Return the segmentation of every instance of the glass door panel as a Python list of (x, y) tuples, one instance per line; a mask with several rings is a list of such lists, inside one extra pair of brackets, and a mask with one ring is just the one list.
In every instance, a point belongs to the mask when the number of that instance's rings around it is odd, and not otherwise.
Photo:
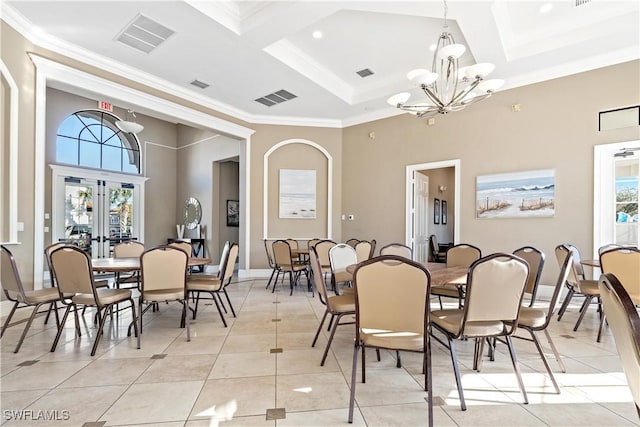
[(98, 195), (97, 182), (72, 178), (66, 178), (64, 184), (64, 235), (56, 240), (63, 241), (77, 245), (87, 252), (92, 255), (99, 249), (93, 244), (97, 241), (99, 234), (95, 228), (98, 226), (99, 220), (96, 214), (98, 210), (97, 204), (97, 200), (94, 200), (94, 195)]
[(138, 240), (137, 231), (137, 227), (134, 220), (136, 216), (134, 211), (135, 207), (134, 200), (136, 199), (135, 194), (136, 189), (134, 185), (108, 182), (106, 184), (109, 205), (108, 216), (108, 235), (110, 250), (110, 254), (114, 245), (123, 241), (134, 240)]
[(615, 165), (615, 243), (623, 245), (630, 245), (637, 246), (640, 241), (640, 237), (638, 223), (639, 191), (639, 173), (640, 156), (616, 158)]

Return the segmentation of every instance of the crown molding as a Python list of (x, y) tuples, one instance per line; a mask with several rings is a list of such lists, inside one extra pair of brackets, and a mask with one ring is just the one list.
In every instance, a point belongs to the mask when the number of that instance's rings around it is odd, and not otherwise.
[(13, 8), (4, 2), (0, 2), (0, 19), (11, 26), (34, 45), (88, 65), (119, 76), (127, 76), (128, 80), (156, 89), (168, 94), (244, 121), (248, 123), (260, 124), (294, 126), (328, 127), (337, 128), (343, 127), (341, 121), (321, 118), (307, 118), (280, 116), (254, 115), (184, 88), (133, 67), (128, 66), (54, 37), (43, 35), (34, 30), (34, 26)]

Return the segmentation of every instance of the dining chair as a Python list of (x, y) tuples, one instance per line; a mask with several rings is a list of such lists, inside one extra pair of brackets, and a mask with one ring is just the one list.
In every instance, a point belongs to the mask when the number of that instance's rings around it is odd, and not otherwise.
[(545, 260), (545, 254), (541, 251), (531, 246), (525, 246), (514, 250), (513, 254), (525, 260), (529, 265), (529, 274), (527, 280), (527, 284), (525, 288), (525, 294), (530, 295), (530, 300), (529, 307), (533, 307), (536, 299), (538, 287)]
[(403, 244), (399, 243), (393, 243), (383, 246), (380, 250), (380, 255), (395, 255), (403, 257), (411, 260), (413, 256), (413, 252), (411, 248)]
[(268, 289), (271, 284), (275, 273), (275, 277), (274, 288), (280, 274), (280, 271), (275, 263), (273, 253), (272, 243), (267, 238), (262, 241), (264, 242), (265, 250), (267, 256), (268, 264), (272, 270), (268, 283), (267, 281), (266, 289)]
[(432, 262), (441, 263), (446, 262), (446, 253), (449, 246), (439, 245), (436, 234), (432, 234), (429, 238), (430, 250), (431, 252)]
[(192, 248), (191, 244), (189, 242), (183, 241), (176, 241), (169, 243), (168, 246), (173, 247), (180, 249), (185, 252), (188, 256), (191, 256)]
[(358, 263), (372, 258), (374, 253), (376, 244), (376, 239), (369, 241), (363, 240), (358, 242), (355, 246), (356, 254)]
[[(507, 345), (518, 383), (524, 399), (524, 403), (529, 403), (522, 379), (515, 350), (510, 336), (515, 332), (518, 322), (529, 268), (525, 261), (511, 254), (496, 253), (477, 260), (469, 268), (465, 301), (463, 308), (439, 310), (431, 312), (432, 337), (449, 349), (462, 410), (466, 410), (466, 406), (455, 347), (454, 340), (473, 338), (476, 342), (473, 367), (480, 368), (484, 342), (487, 338), (499, 340)], [(446, 336), (446, 343), (434, 334), (436, 330)]]
[[(625, 289), (629, 295), (630, 298), (636, 307), (640, 307), (640, 252), (637, 248), (617, 246), (609, 249), (600, 253), (599, 260), (602, 273), (612, 273)], [(600, 342), (603, 328), (606, 316), (606, 311), (601, 318), (601, 320), (597, 337), (597, 342)]]
[[(446, 268), (457, 267), (470, 267), (474, 262), (482, 257), (481, 250), (476, 246), (468, 244), (459, 244), (453, 246), (447, 250), (446, 261)], [(438, 297), (440, 309), (443, 309), (442, 301), (442, 297), (448, 297), (458, 299), (458, 308), (461, 308), (465, 297), (465, 290), (463, 286), (431, 286), (431, 294)]]
[(566, 286), (569, 290), (561, 307), (558, 316), (558, 320), (560, 320), (573, 296), (577, 295), (586, 297), (579, 311), (579, 316), (573, 329), (576, 332), (594, 298), (595, 298), (598, 304), (598, 312), (602, 317), (602, 311), (600, 305), (600, 298), (598, 284), (598, 280), (592, 280), (584, 279), (584, 271), (580, 261), (580, 256), (579, 252), (575, 246), (566, 244), (562, 244), (555, 248), (557, 260), (564, 257), (557, 252), (571, 252), (573, 261), (568, 278), (566, 282)]
[(324, 314), (315, 335), (311, 346), (314, 347), (318, 339), (321, 330), (328, 315), (331, 315), (330, 323), (331, 331), (321, 361), (321, 366), (323, 366), (338, 326), (351, 324), (355, 323), (352, 321), (340, 323), (340, 320), (345, 316), (355, 315), (355, 295), (352, 293), (345, 295), (337, 295), (329, 296), (326, 287), (326, 283), (322, 275), (320, 262), (315, 248), (310, 248), (310, 266), (312, 271), (312, 275), (321, 303), (326, 306)]
[(308, 239), (307, 246), (309, 250), (310, 250), (315, 247), (316, 244), (322, 240), (322, 239), (317, 238), (313, 238), (309, 240)]
[[(581, 263), (581, 258), (579, 250), (574, 245), (568, 244), (562, 244), (557, 246), (555, 250), (571, 251), (573, 254), (573, 268), (565, 285), (568, 291), (559, 310), (557, 320), (560, 321), (574, 296), (584, 296), (586, 301), (587, 299), (591, 300), (588, 295), (596, 295), (599, 293), (597, 280), (585, 279), (584, 269)], [(577, 331), (578, 322), (575, 329)], [(587, 291), (587, 294), (582, 293)]]
[[(114, 258), (139, 258), (145, 249), (144, 244), (140, 242), (131, 240), (129, 241), (119, 243), (113, 246), (113, 254)], [(140, 273), (138, 271), (127, 274), (123, 274), (118, 271), (115, 275), (114, 283), (117, 289), (122, 284), (134, 284), (136, 289), (140, 282)]]
[(7, 300), (12, 301), (13, 305), (3, 325), (0, 333), (0, 337), (4, 336), (6, 330), (10, 324), (11, 319), (18, 308), (34, 307), (28, 319), (20, 338), (13, 352), (18, 353), (35, 318), (40, 308), (45, 305), (49, 305), (49, 312), (52, 310), (55, 314), (57, 327), (60, 327), (57, 309), (57, 303), (60, 299), (59, 293), (55, 287), (41, 289), (30, 291), (25, 290), (13, 255), (7, 247), (1, 245), (1, 252), (0, 275), (3, 290)]
[[(163, 245), (145, 250), (140, 257), (141, 275), (140, 293), (138, 299), (138, 326), (139, 330), (137, 347), (141, 347), (141, 337), (143, 329), (143, 315), (148, 309), (161, 302), (177, 301), (183, 306), (181, 323), (186, 323), (187, 341), (190, 341), (190, 323), (188, 314), (189, 308), (186, 285), (189, 254), (177, 247), (169, 245)], [(146, 309), (142, 307), (146, 304)]]
[[(304, 272), (308, 281), (308, 290), (312, 292), (312, 285), (310, 281), (306, 265), (297, 263), (292, 259), (290, 244), (285, 240), (276, 240), (273, 245), (274, 260), (279, 270), (283, 272), (283, 274), (289, 274), (290, 288), (290, 295), (292, 295), (294, 286), (298, 283), (301, 274)], [(273, 293), (275, 290), (275, 283), (272, 290)]]
[[(69, 314), (72, 309), (77, 312), (79, 306), (90, 307), (95, 307), (99, 325), (91, 352), (91, 356), (95, 355), (100, 339), (103, 334), (104, 326), (107, 315), (114, 305), (129, 301), (133, 320), (136, 320), (136, 312), (131, 290), (123, 289), (97, 288), (92, 271), (91, 259), (87, 253), (77, 246), (65, 245), (51, 251), (50, 258), (57, 285), (60, 301), (67, 306), (51, 349), (51, 353), (55, 351)], [(77, 316), (76, 317), (76, 332), (79, 337), (81, 334)], [(139, 332), (136, 326), (135, 333), (139, 340)]]
[(623, 285), (617, 278), (615, 274), (605, 273), (600, 277), (599, 284), (603, 307), (613, 334), (616, 346), (636, 408), (639, 418), (640, 416), (640, 317), (635, 303)]
[(296, 252), (299, 248), (299, 243), (297, 240), (290, 238), (286, 238), (288, 239), (285, 239), (289, 245), (292, 252), (292, 260), (296, 263), (301, 263), (304, 261), (304, 257), (299, 254)]
[[(534, 308), (530, 305), (521, 307), (520, 314), (517, 325), (518, 329), (523, 329), (529, 333), (530, 338), (514, 335), (513, 337), (532, 342), (534, 343), (558, 395), (560, 390), (543, 350), (536, 333), (542, 331), (545, 335), (551, 349), (562, 372), (566, 372), (566, 368), (548, 331), (548, 326), (553, 316), (561, 292), (572, 268), (573, 256), (571, 252), (565, 253), (561, 251), (556, 254), (565, 257), (557, 260), (560, 266), (560, 271), (547, 309), (538, 308)], [(531, 274), (528, 275), (527, 282), (526, 291)], [(528, 263), (530, 270), (532, 263)]]
[(221, 292), (225, 295), (231, 310), (234, 317), (236, 316), (228, 294), (225, 289), (229, 284), (232, 278), (239, 250), (237, 243), (231, 244), (228, 240), (223, 247), (219, 264), (219, 270), (217, 275), (192, 275), (188, 277), (186, 286), (188, 294), (196, 294), (196, 301), (193, 313), (193, 319), (196, 319), (199, 301), (201, 298), (201, 293), (209, 293), (216, 306), (224, 326), (228, 327), (222, 311), (224, 304), (220, 296)]
[(423, 353), (423, 373), (425, 377), (425, 388), (427, 395), (429, 426), (433, 425), (433, 395), (431, 361), (429, 302), (430, 275), (425, 267), (405, 257), (396, 255), (384, 255), (359, 263), (354, 272), (356, 322), (348, 422), (352, 423), (356, 393), (356, 382), (358, 359), (358, 352), (361, 351), (362, 360), (361, 364), (362, 382), (366, 382), (366, 368), (365, 349), (370, 348)]
[(326, 281), (326, 276), (331, 273), (331, 265), (329, 256), (329, 252), (331, 248), (337, 244), (337, 243), (331, 240), (326, 239), (317, 243), (315, 246), (319, 260), (321, 264), (323, 276)]
[(350, 265), (353, 265), (358, 263), (356, 251), (353, 247), (343, 243), (341, 243), (334, 246), (329, 250), (329, 254), (331, 269), (331, 279), (332, 289), (337, 295), (340, 294), (338, 286), (339, 283), (344, 283), (348, 288), (351, 284), (352, 278), (352, 274), (345, 269)]
[(354, 248), (360, 240), (355, 238), (349, 238), (351, 239), (347, 239), (345, 243), (346, 244)]

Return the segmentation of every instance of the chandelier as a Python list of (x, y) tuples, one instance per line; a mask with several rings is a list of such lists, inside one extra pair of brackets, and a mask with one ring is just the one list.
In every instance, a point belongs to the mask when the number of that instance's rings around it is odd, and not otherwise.
[(465, 53), (466, 49), (464, 45), (455, 43), (453, 36), (448, 30), (447, 17), (447, 4), (444, 0), (444, 28), (438, 39), (434, 53), (431, 71), (424, 69), (416, 69), (409, 72), (406, 77), (421, 88), (427, 96), (426, 100), (413, 103), (407, 103), (412, 94), (405, 92), (399, 93), (390, 97), (387, 102), (393, 106), (422, 118), (426, 118), (461, 110), (467, 106), (487, 98), (505, 83), (500, 79), (485, 80), (486, 76), (494, 70), (494, 65), (490, 63), (478, 63), (470, 66), (459, 68), (458, 59)]
[[(144, 129), (144, 126), (132, 120), (119, 120), (115, 122), (115, 123), (118, 128), (122, 131), (130, 133), (136, 134), (140, 132)], [(126, 115), (127, 119), (131, 116), (135, 119), (136, 117), (134, 110), (128, 109)]]

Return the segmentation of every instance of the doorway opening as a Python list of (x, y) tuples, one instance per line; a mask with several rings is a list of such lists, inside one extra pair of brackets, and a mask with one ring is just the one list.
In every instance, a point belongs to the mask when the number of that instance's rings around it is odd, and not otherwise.
[(459, 243), (459, 233), (460, 223), (459, 219), (460, 205), (460, 159), (455, 159), (436, 162), (408, 165), (406, 169), (406, 205), (405, 236), (406, 244), (413, 248), (415, 260), (422, 263), (429, 262), (429, 236), (435, 234), (441, 243)]

